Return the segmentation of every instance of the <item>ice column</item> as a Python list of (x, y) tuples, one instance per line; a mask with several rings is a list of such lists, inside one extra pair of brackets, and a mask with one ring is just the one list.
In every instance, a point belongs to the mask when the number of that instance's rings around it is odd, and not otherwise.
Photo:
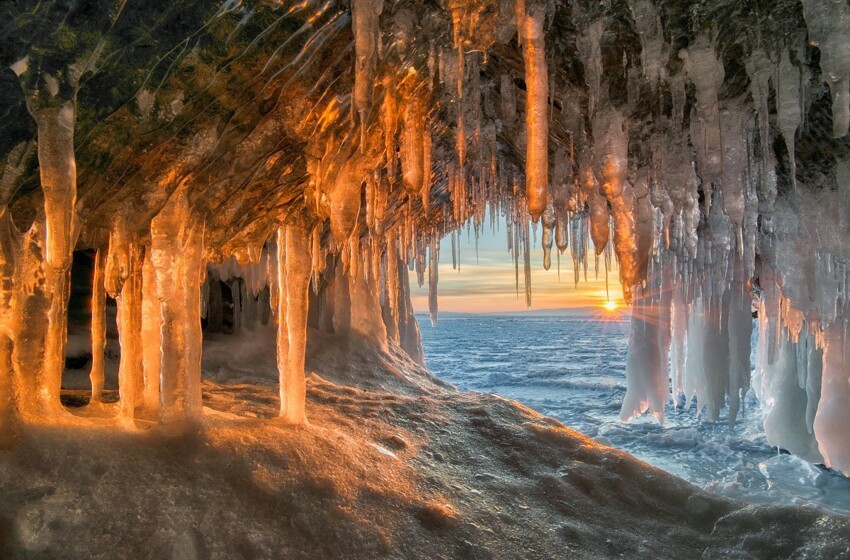
[(850, 341), (846, 320), (839, 319), (826, 328), (824, 335), (823, 370), (820, 402), (814, 421), (814, 430), (817, 437), (819, 449), (827, 465), (850, 476), (850, 396), (850, 368), (848, 368), (848, 356), (850, 356)]
[(627, 389), (621, 408), (620, 415), (621, 420), (626, 421), (648, 410), (652, 411), (653, 415), (663, 422), (665, 405), (668, 398), (668, 385), (669, 381), (668, 356), (671, 341), (670, 290), (668, 286), (652, 288), (639, 286), (635, 289), (632, 310), (632, 321), (626, 367)]
[(528, 9), (523, 21), (525, 74), (527, 87), (526, 102), (526, 130), (527, 134), (526, 155), (526, 190), (530, 214), (533, 221), (537, 222), (546, 209), (548, 184), (548, 144), (549, 134), (548, 111), (548, 80), (543, 26), (545, 11), (544, 6), (535, 4)]
[(0, 447), (14, 440), (17, 433), (17, 408), (13, 366), (12, 361), (13, 329), (13, 303), (15, 283), (15, 255), (18, 245), (15, 229), (7, 208), (4, 206), (0, 208)]
[(92, 389), (91, 402), (96, 403), (101, 402), (104, 383), (104, 354), (106, 343), (106, 324), (105, 307), (106, 301), (105, 272), (107, 256), (107, 251), (99, 247), (96, 254), (92, 286), (92, 313), (91, 330), (92, 364), (90, 374), (91, 385)]
[(119, 368), (119, 392), (120, 396), (119, 413), (122, 417), (131, 418), (135, 417), (135, 409), (143, 403), (143, 374), (141, 329), (142, 317), (142, 256), (137, 241), (133, 239), (128, 246), (129, 264), (128, 275), (117, 298), (118, 312), (118, 329), (121, 348)]
[(201, 352), (202, 336), (200, 318), (201, 279), (203, 272), (203, 225), (193, 222), (185, 190), (182, 185), (171, 196), (158, 215), (151, 221), (151, 255), (161, 322), (159, 340), (143, 342), (160, 345), (160, 418), (163, 423), (178, 425), (199, 419), (201, 415)]
[(301, 224), (295, 223), (278, 228), (277, 241), (278, 307), (277, 360), (280, 384), (280, 418), (288, 424), (302, 424), (305, 420), (306, 384), (304, 374), (308, 304), (308, 293), (312, 262), (310, 256), (310, 239), (306, 228)]
[[(69, 276), (75, 237), (76, 173), (74, 142), (75, 101), (66, 101), (56, 106), (50, 106), (33, 111), (38, 131), (38, 155), (46, 223), (44, 264), (45, 292), (50, 298), (42, 375), (38, 399), (43, 413), (48, 416), (56, 415), (62, 410), (59, 398), (67, 338), (67, 302), (69, 295)], [(57, 81), (45, 76), (48, 88)]]

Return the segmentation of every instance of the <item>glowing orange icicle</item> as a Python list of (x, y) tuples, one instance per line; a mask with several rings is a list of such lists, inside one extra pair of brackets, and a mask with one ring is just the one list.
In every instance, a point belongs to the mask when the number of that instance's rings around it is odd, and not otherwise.
[(526, 158), (526, 188), (529, 212), (533, 221), (537, 222), (545, 210), (547, 201), (548, 181), (548, 84), (543, 25), (545, 12), (542, 6), (534, 5), (525, 15), (523, 28), (524, 42), (525, 77), (527, 86), (526, 109), (526, 127), (527, 135)]

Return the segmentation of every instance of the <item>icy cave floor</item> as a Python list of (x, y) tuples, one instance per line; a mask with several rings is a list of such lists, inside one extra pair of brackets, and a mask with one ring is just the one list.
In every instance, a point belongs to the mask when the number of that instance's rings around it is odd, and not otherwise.
[[(716, 497), (619, 451), (601, 445), (517, 403), (491, 395), (455, 392), (395, 351), (383, 356), (356, 342), (343, 343), (311, 331), (308, 364), (308, 426), (289, 428), (273, 420), (278, 405), (273, 358), (263, 357), (263, 336), (223, 337), (209, 341), (204, 354), (205, 425), (195, 434), (173, 438), (155, 432), (97, 428), (27, 427), (18, 448), (0, 457), (0, 557), (5, 558), (458, 558), (850, 558), (850, 519), (807, 508), (752, 506)], [(82, 404), (81, 391), (69, 389), (62, 395), (67, 404)]]

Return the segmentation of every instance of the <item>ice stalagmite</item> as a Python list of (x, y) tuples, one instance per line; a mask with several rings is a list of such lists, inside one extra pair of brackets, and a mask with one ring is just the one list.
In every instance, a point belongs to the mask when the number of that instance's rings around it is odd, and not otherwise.
[(277, 360), (280, 384), (280, 419), (289, 424), (302, 424), (305, 420), (305, 410), (306, 388), (304, 373), (308, 304), (308, 294), (311, 269), (310, 242), (306, 227), (301, 223), (284, 225), (277, 233), (278, 287), (279, 292), (277, 313), (278, 319), (277, 350)]
[(91, 386), (91, 402), (101, 402), (104, 383), (104, 354), (106, 343), (106, 299), (105, 272), (107, 256), (107, 251), (101, 248), (96, 251), (95, 264), (92, 285), (92, 315), (91, 330), (92, 362), (90, 374)]
[(185, 190), (182, 185), (171, 196), (158, 215), (151, 221), (151, 254), (161, 321), (160, 338), (150, 343), (160, 343), (160, 418), (163, 423), (179, 426), (198, 420), (201, 415), (201, 361), (200, 284), (204, 268), (203, 259), (204, 226), (194, 221), (191, 214)]
[(548, 148), (549, 134), (548, 111), (548, 86), (547, 68), (543, 29), (545, 9), (542, 5), (535, 4), (528, 7), (523, 23), (525, 74), (527, 88), (526, 99), (526, 130), (527, 134), (526, 155), (526, 190), (529, 212), (533, 221), (537, 222), (546, 209), (548, 186)]
[(352, 0), (351, 9), (355, 51), (355, 81), (353, 97), (354, 101), (353, 105), (359, 115), (361, 135), (361, 148), (365, 148), (365, 138), (369, 111), (379, 48), (380, 36), (379, 17), (383, 9), (383, 0)]

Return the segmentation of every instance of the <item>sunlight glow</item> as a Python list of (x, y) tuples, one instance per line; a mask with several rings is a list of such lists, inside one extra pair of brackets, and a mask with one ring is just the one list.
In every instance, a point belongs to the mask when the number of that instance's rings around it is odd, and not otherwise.
[(608, 311), (614, 311), (618, 308), (618, 304), (617, 302), (612, 300), (608, 300), (603, 303), (603, 308)]

